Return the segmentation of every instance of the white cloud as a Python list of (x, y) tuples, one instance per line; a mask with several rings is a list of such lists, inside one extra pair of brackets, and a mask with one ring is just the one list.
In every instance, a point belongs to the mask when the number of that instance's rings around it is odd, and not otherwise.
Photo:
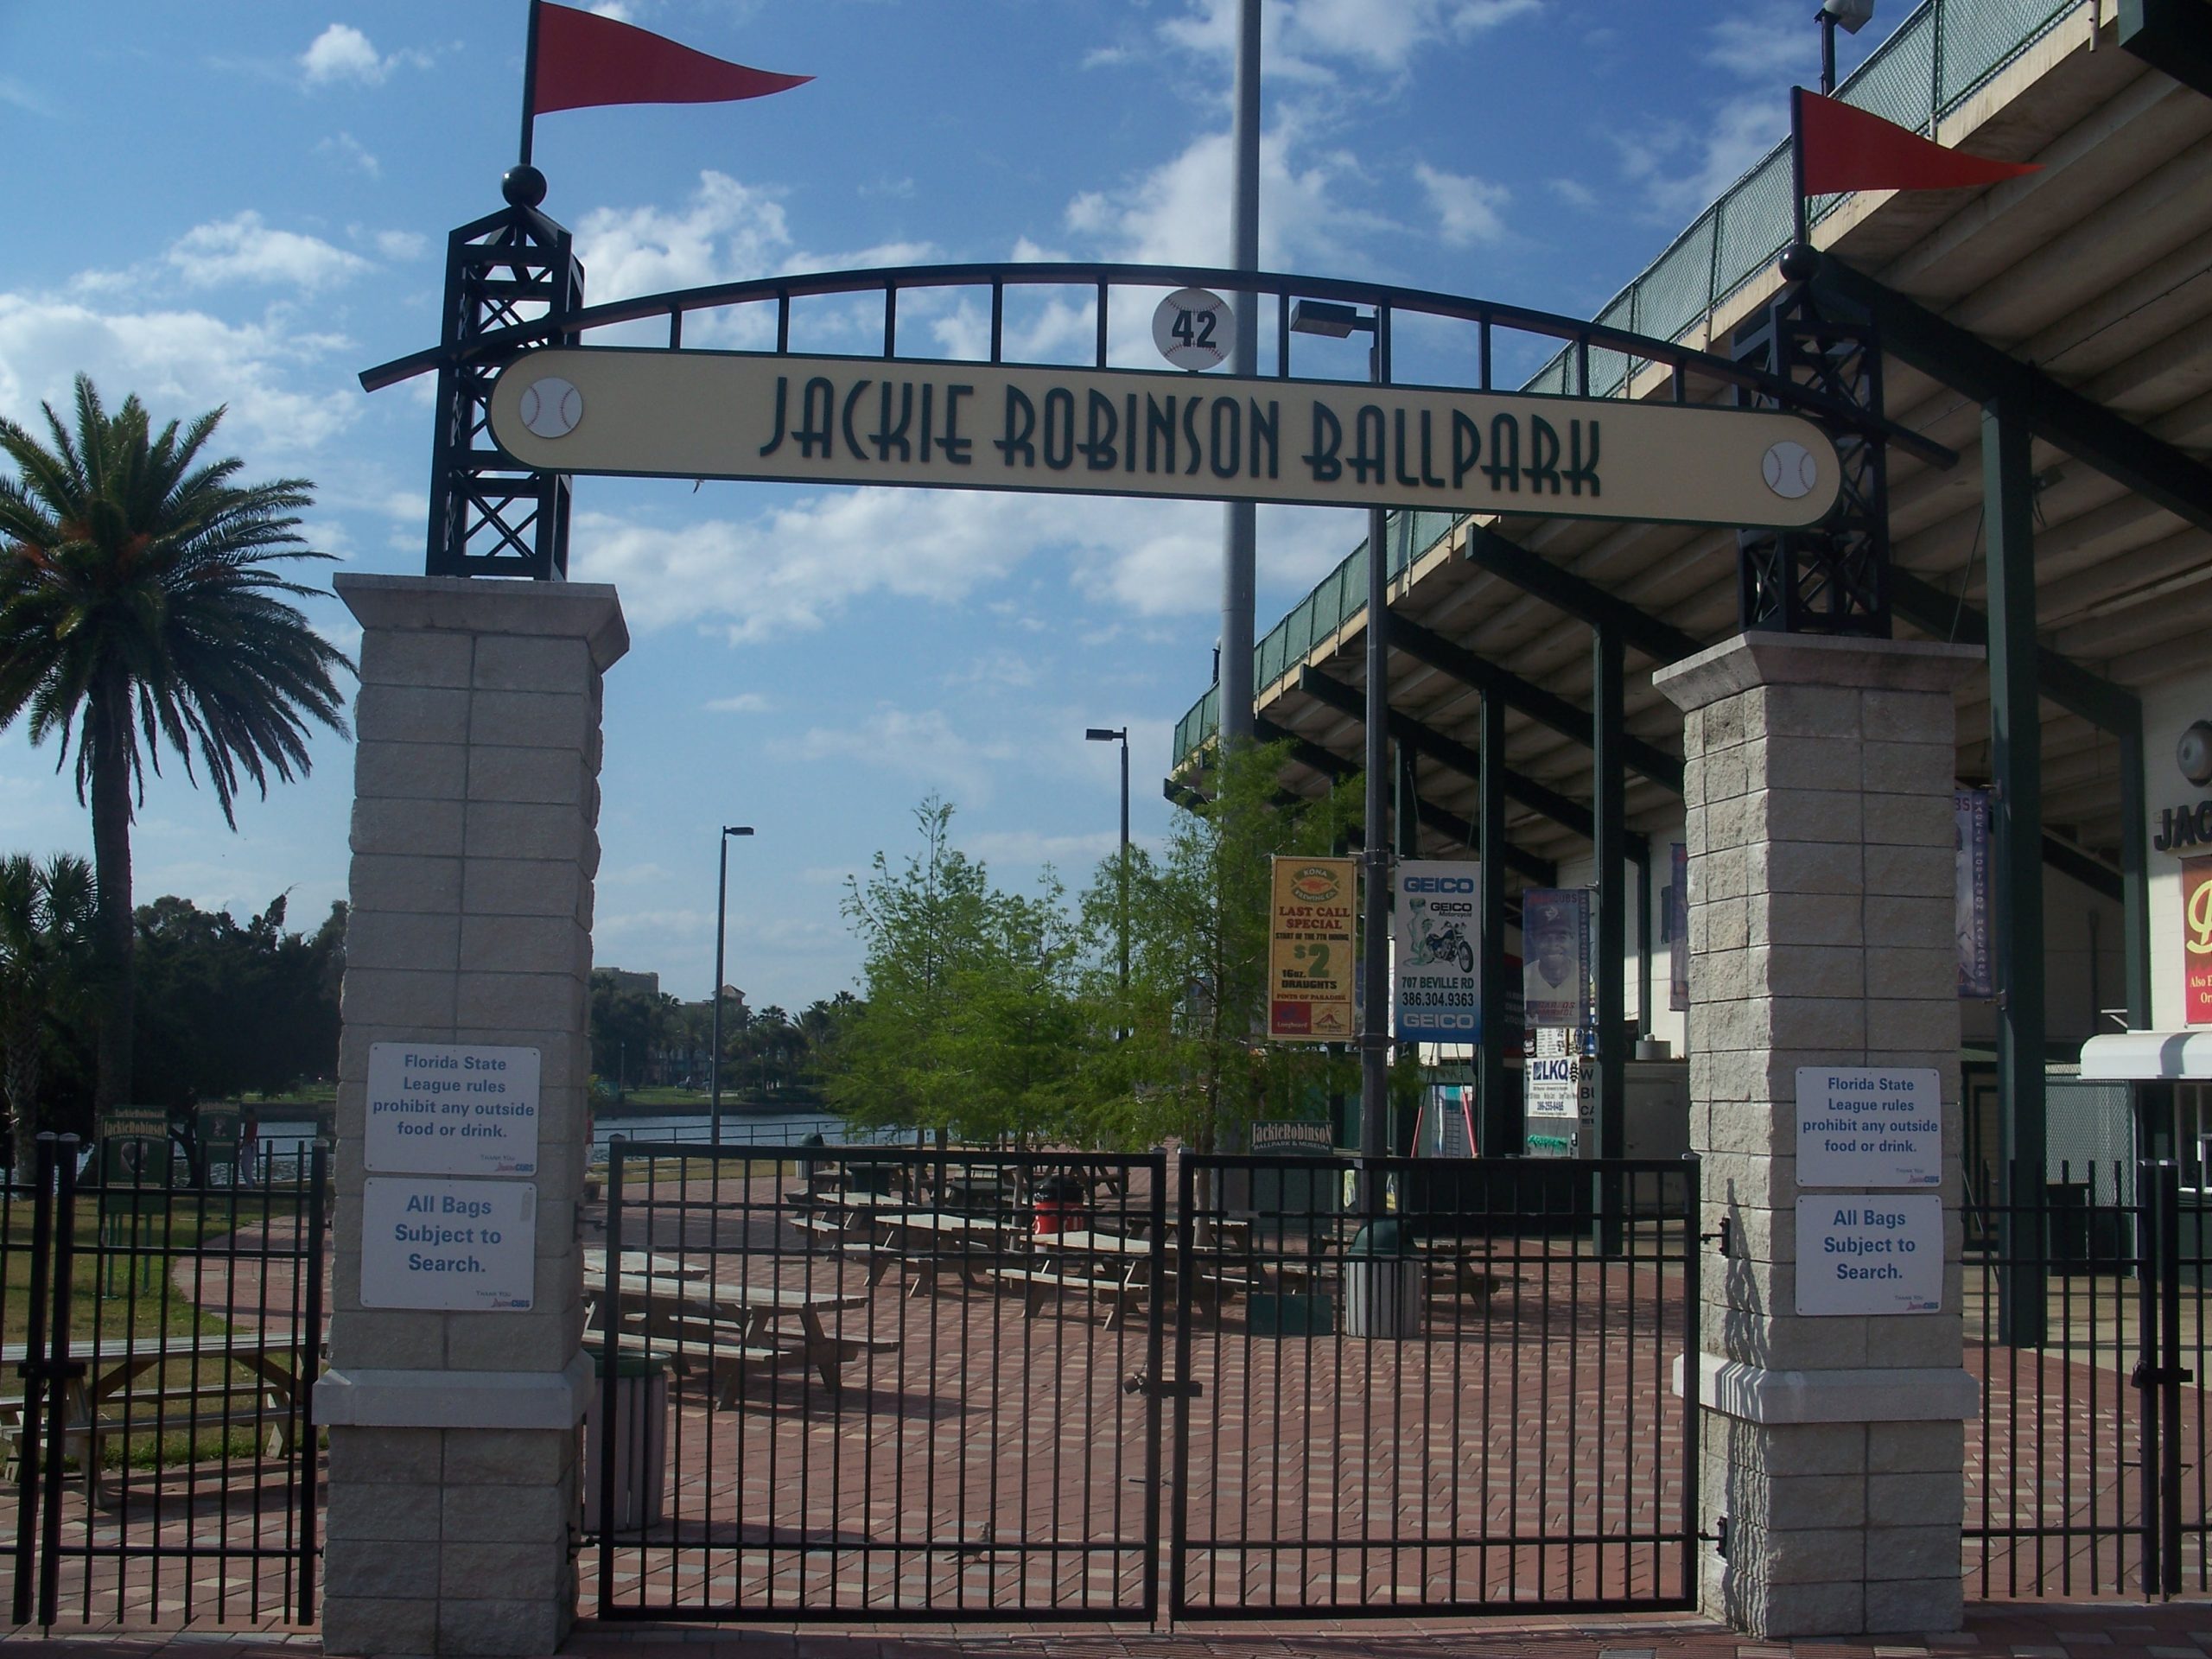
[[(1071, 200), (1065, 215), (1070, 230), (1093, 241), (1108, 258), (1141, 263), (1228, 264), (1231, 232), (1222, 204), (1230, 199), (1233, 165), (1231, 137), (1225, 131), (1199, 136), (1176, 156), (1113, 189), (1083, 193)], [(1400, 226), (1357, 200), (1370, 194), (1357, 159), (1341, 149), (1307, 153), (1301, 118), (1287, 110), (1261, 141), (1261, 265), (1268, 269), (1373, 267), (1372, 239)]]
[(1439, 234), (1447, 245), (1459, 247), (1498, 242), (1507, 234), (1500, 212), (1511, 198), (1509, 188), (1473, 176), (1444, 172), (1424, 162), (1415, 165), (1415, 175), (1440, 222)]
[(593, 930), (594, 939), (644, 935), (659, 937), (696, 935), (710, 931), (715, 921), (712, 912), (693, 908), (656, 909), (612, 914), (601, 911), (594, 917)]
[(755, 692), (747, 692), (727, 697), (711, 700), (702, 705), (704, 710), (709, 712), (741, 713), (759, 713), (769, 711), (772, 706), (765, 695)]
[[(347, 427), (361, 412), (359, 391), (346, 387), (311, 391), (299, 390), (299, 372), (351, 347), (341, 338), (297, 332), (276, 321), (234, 324), (196, 310), (102, 312), (78, 300), (0, 294), (0, 413), (43, 425), (36, 408), (42, 400), (67, 408), (73, 375), (81, 369), (113, 397), (135, 390), (157, 420), (193, 416), (222, 404), (232, 411), (217, 440), (229, 451), (251, 454), (256, 470), (282, 470)], [(331, 388), (339, 378), (322, 369), (314, 384)]]
[(428, 239), (423, 234), (412, 232), (388, 230), (375, 232), (373, 244), (380, 256), (394, 262), (407, 262), (421, 257), (427, 250)]
[(1625, 176), (1643, 188), (1654, 219), (1672, 223), (1700, 210), (1726, 189), (1788, 132), (1786, 102), (1779, 93), (1764, 96), (1744, 94), (1713, 107), (1709, 122), (1699, 129), (1672, 122), (1618, 140)]
[(210, 288), (246, 283), (288, 284), (310, 291), (367, 270), (367, 262), (315, 237), (268, 227), (256, 211), (246, 210), (226, 220), (195, 226), (171, 246), (162, 257), (193, 287)]
[(972, 857), (996, 866), (1035, 867), (1051, 864), (1064, 873), (1084, 877), (1098, 861), (1113, 855), (1119, 849), (1118, 831), (1110, 830), (1083, 834), (1049, 835), (1030, 830), (995, 831), (959, 837), (962, 849)]
[(909, 777), (954, 800), (970, 805), (988, 802), (997, 768), (1014, 762), (1022, 753), (1020, 746), (1006, 738), (978, 742), (957, 732), (940, 709), (906, 710), (885, 703), (860, 724), (811, 728), (796, 739), (779, 741), (770, 747), (781, 757), (806, 761), (836, 760)]
[[(1542, 0), (1281, 0), (1267, 10), (1267, 73), (1272, 77), (1307, 80), (1332, 79), (1332, 60), (1395, 73), (1406, 71), (1421, 49), (1437, 43), (1462, 39), (1542, 10)], [(1173, 44), (1198, 54), (1227, 55), (1235, 52), (1239, 0), (1196, 0), (1190, 11), (1161, 25), (1160, 35)]]
[(1599, 204), (1599, 198), (1588, 186), (1577, 180), (1562, 177), (1547, 181), (1550, 189), (1570, 205), (1584, 210), (1594, 209)]
[(359, 170), (372, 179), (381, 177), (380, 160), (349, 133), (340, 132), (334, 137), (321, 141), (316, 147), (316, 154), (333, 156), (342, 165)]
[(779, 193), (772, 188), (754, 187), (710, 168), (701, 173), (699, 185), (683, 207), (672, 210), (652, 205), (595, 207), (583, 215), (575, 226), (576, 249), (591, 273), (591, 296), (601, 301), (760, 276), (792, 270), (835, 270), (922, 263), (936, 255), (932, 244), (895, 241), (843, 252), (813, 253), (795, 245)]
[(395, 67), (404, 63), (421, 64), (424, 60), (419, 53), (400, 53), (381, 57), (363, 31), (341, 22), (333, 22), (313, 41), (299, 60), (307, 85), (317, 86), (346, 80), (370, 86), (380, 85)]
[(1706, 54), (1706, 61), (1756, 82), (1786, 85), (1793, 77), (1808, 77), (1816, 71), (1818, 61), (1818, 33), (1796, 9), (1770, 6), (1718, 21), (1709, 29), (1713, 43)]

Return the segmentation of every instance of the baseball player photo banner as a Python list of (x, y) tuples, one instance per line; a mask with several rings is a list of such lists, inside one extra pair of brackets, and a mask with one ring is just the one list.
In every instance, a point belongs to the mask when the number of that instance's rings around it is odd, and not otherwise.
[(1522, 893), (1524, 1021), (1529, 1028), (1583, 1028), (1593, 1023), (1591, 966), (1592, 894), (1588, 889), (1531, 889)]

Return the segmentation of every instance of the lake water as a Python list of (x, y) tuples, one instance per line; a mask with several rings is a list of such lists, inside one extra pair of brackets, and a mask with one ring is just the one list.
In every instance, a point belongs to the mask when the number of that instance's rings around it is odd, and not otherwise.
[[(816, 1132), (835, 1145), (847, 1139), (841, 1119), (823, 1113), (739, 1114), (725, 1111), (722, 1122), (722, 1143), (735, 1146), (794, 1145)], [(604, 1161), (612, 1138), (619, 1134), (633, 1141), (705, 1145), (710, 1140), (710, 1119), (704, 1113), (626, 1117), (594, 1123), (594, 1162)], [(315, 1123), (267, 1122), (260, 1126), (257, 1144), (263, 1154), (287, 1159), (302, 1154), (316, 1129)]]

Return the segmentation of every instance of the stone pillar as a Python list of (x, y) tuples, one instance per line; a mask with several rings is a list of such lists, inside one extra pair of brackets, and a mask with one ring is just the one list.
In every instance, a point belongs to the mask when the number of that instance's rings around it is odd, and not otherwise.
[[(1660, 671), (1654, 684), (1684, 710), (1689, 891), (1691, 1147), (1702, 1160), (1702, 1233), (1729, 1230), (1726, 1259), (1706, 1255), (1697, 1353), (1703, 1411), (1700, 1528), (1726, 1542), (1705, 1548), (1700, 1590), (1703, 1611), (1758, 1637), (1956, 1630), (1961, 1619), (1962, 1420), (1976, 1412), (1976, 1385), (1962, 1367), (1959, 1077), (1954, 906), (1955, 686), (1980, 653), (1940, 645), (1751, 632)], [(1943, 1103), (1940, 1312), (1805, 1318), (1796, 1312), (1796, 1073), (1799, 1067), (1934, 1068)], [(1816, 1202), (1849, 1204), (1855, 1192), (1827, 1189)]]
[[(588, 1152), (587, 1014), (598, 802), (601, 677), (629, 643), (611, 587), (341, 574), (335, 588), (364, 627), (339, 1091), (330, 1370), (316, 1391), (316, 1415), (330, 1434), (323, 1644), (329, 1654), (510, 1655), (554, 1651), (574, 1616), (580, 1423), (592, 1373), (582, 1347), (576, 1211)], [(370, 1050), (376, 1043), (509, 1046), (538, 1050), (540, 1084), (533, 1279), (529, 1310), (448, 1312), (363, 1305), (363, 1144)]]

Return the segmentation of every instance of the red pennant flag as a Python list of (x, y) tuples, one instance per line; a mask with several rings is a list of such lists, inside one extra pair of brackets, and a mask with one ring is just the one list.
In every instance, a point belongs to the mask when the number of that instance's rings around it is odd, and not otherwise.
[(1950, 149), (1849, 104), (1794, 87), (1797, 102), (1796, 134), (1801, 196), (1878, 189), (1933, 189), (1989, 184), (2041, 169), (2037, 164), (1995, 161)]
[(766, 72), (710, 56), (637, 27), (598, 15), (537, 0), (535, 9), (536, 50), (530, 105), (531, 114), (608, 105), (734, 101), (771, 94), (803, 85), (812, 78)]

